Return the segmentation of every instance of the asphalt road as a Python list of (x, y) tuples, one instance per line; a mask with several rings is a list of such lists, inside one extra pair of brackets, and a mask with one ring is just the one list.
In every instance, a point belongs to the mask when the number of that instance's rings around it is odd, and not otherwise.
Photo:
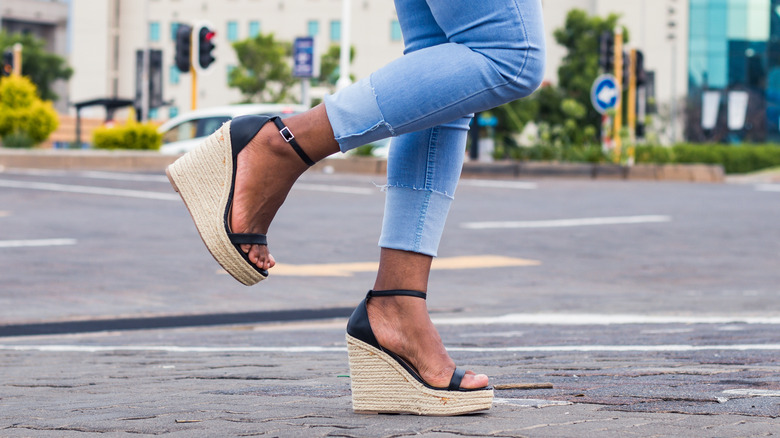
[(206, 252), (181, 202), (162, 175), (5, 169), (0, 176), (0, 436), (101, 433), (262, 434), (281, 436), (404, 436), (408, 435), (563, 436), (605, 435), (674, 436), (752, 436), (780, 432), (780, 184), (706, 184), (573, 180), (498, 181), (464, 180), (458, 190), (429, 286), (429, 307), (455, 360), (491, 375), (494, 384), (552, 383), (553, 389), (497, 389), (497, 404), (488, 414), (444, 420), (383, 417), (378, 421), (351, 414), (343, 334), (344, 318), (372, 284), (384, 197), (374, 176), (307, 174), (291, 193), (268, 234), (278, 264), (267, 281), (249, 289), (226, 276)]

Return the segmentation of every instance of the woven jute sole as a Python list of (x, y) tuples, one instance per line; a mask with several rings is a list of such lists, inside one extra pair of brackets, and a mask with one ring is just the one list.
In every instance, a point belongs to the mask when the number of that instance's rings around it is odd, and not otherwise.
[(493, 389), (470, 391), (452, 391), (428, 388), (417, 380), (395, 360), (386, 353), (347, 334), (347, 340), (351, 380), (353, 410), (357, 413), (404, 413), (434, 416), (450, 416), (483, 411), (491, 408), (493, 399)]
[(179, 158), (166, 169), (166, 173), (174, 189), (180, 194), (192, 217), (197, 230), (210, 253), (223, 268), (238, 281), (246, 285), (253, 285), (266, 278), (245, 260), (229, 239), (225, 227), (224, 216), (230, 194), (233, 169), (232, 150), (230, 143), (230, 122), (227, 122), (195, 149)]

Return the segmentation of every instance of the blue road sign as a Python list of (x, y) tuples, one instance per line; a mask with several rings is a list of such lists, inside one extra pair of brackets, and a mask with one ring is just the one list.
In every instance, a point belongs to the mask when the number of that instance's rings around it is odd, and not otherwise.
[(600, 76), (595, 80), (591, 90), (591, 100), (594, 107), (600, 114), (604, 114), (609, 110), (616, 107), (620, 99), (621, 91), (616, 79), (613, 75), (605, 74)]
[(310, 37), (295, 38), (293, 50), (293, 76), (301, 78), (310, 78), (314, 76), (314, 64), (315, 60), (314, 45), (314, 38)]

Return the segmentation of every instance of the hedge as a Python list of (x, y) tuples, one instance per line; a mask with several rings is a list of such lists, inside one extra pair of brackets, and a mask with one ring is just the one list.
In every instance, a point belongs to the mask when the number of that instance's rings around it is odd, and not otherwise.
[(637, 146), (635, 158), (637, 163), (676, 163), (687, 164), (691, 163), (714, 164), (722, 164), (726, 173), (746, 173), (768, 168), (780, 166), (780, 145), (774, 144), (752, 144), (734, 145), (712, 144), (679, 144), (670, 148), (659, 146)]
[(157, 131), (157, 127), (152, 124), (129, 123), (125, 125), (114, 127), (105, 127), (96, 129), (93, 133), (93, 144), (95, 148), (112, 150), (117, 149), (146, 150), (159, 150), (162, 143), (162, 135)]

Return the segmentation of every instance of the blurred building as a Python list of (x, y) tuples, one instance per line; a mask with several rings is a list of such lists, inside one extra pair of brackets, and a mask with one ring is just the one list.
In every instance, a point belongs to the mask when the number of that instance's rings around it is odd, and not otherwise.
[[(554, 42), (553, 31), (564, 25), (567, 13), (574, 7), (602, 17), (615, 12), (630, 33), (628, 47), (643, 50), (646, 69), (653, 72), (653, 102), (659, 111), (655, 121), (663, 127), (666, 140), (689, 138), (693, 140), (780, 139), (780, 0), (542, 0), (548, 45), (547, 81), (554, 83), (565, 49)], [(179, 72), (174, 65), (175, 32), (179, 23), (193, 24), (206, 19), (217, 30), (215, 61), (208, 76), (200, 76), (197, 88), (199, 108), (240, 102), (239, 90), (228, 87), (228, 72), (239, 64), (231, 43), (262, 33), (274, 33), (278, 40), (291, 41), (298, 36), (316, 36), (320, 53), (341, 40), (341, 0), (0, 0), (0, 22), (7, 31), (32, 32), (46, 39), (52, 51), (66, 55), (75, 72), (66, 92), (57, 91), (71, 102), (103, 98), (136, 98), (136, 52), (145, 48), (162, 50), (163, 99), (166, 103), (151, 114), (161, 120), (191, 108), (191, 75)], [(359, 79), (402, 54), (402, 36), (391, 0), (352, 0), (352, 44), (357, 52), (350, 72)], [(101, 108), (86, 109), (84, 116), (102, 117)], [(67, 35), (64, 30), (65, 17), (69, 17)]]
[[(208, 75), (199, 75), (197, 87), (198, 107), (202, 108), (239, 102), (241, 98), (239, 91), (228, 86), (228, 73), (239, 64), (231, 43), (263, 33), (274, 33), (277, 40), (292, 41), (297, 37), (316, 36), (321, 54), (332, 44), (338, 44), (341, 36), (341, 0), (70, 0), (72, 4), (71, 25), (72, 48), (70, 62), (76, 72), (70, 82), (72, 102), (101, 98), (134, 98), (136, 94), (136, 52), (146, 47), (163, 51), (163, 100), (171, 104), (150, 112), (153, 118), (164, 119), (191, 108), (191, 75), (179, 72), (174, 63), (176, 30), (179, 23), (194, 24), (204, 19), (216, 29), (214, 54), (216, 59)], [(358, 78), (366, 76), (374, 69), (401, 55), (403, 46), (393, 3), (386, 0), (352, 0), (352, 42), (356, 55), (350, 71)], [(102, 117), (100, 108), (84, 108), (85, 116)]]
[(691, 13), (690, 52), (688, 61), (689, 89), (687, 128), (687, 137), (695, 141), (780, 141), (780, 0), (691, 0)]
[[(45, 41), (47, 50), (64, 58), (67, 58), (67, 29), (69, 13), (67, 2), (60, 0), (0, 0), (0, 29), (10, 34), (17, 33), (33, 35)], [(68, 89), (67, 84), (61, 81), (53, 85), (54, 90), (61, 98), (57, 105), (59, 111), (66, 111), (68, 99)]]

